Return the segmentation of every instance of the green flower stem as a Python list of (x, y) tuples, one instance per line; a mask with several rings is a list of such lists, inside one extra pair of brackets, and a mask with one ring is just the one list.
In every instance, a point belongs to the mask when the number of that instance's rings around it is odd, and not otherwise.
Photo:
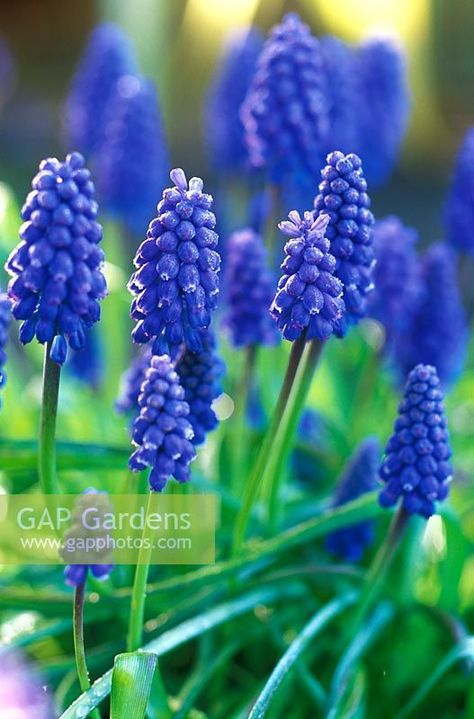
[(152, 492), (149, 492), (148, 501), (145, 516), (145, 525), (142, 535), (142, 541), (135, 573), (135, 577), (133, 586), (130, 611), (129, 627), (127, 637), (127, 652), (133, 652), (140, 648), (142, 641), (147, 582), (152, 548), (153, 533), (150, 529), (146, 520), (151, 510), (151, 506)]
[(55, 437), (60, 375), (60, 366), (50, 358), (51, 343), (49, 342), (45, 345), (43, 375), (43, 385), (39, 443), (38, 464), (39, 477), (42, 489), (45, 494), (57, 494), (56, 456), (55, 451)]
[(367, 615), (377, 598), (383, 585), (384, 579), (394, 557), (406, 528), (410, 515), (400, 506), (394, 515), (385, 539), (375, 556), (366, 578), (365, 588), (362, 593), (355, 613), (352, 621), (349, 626), (349, 634), (352, 640), (355, 637), (362, 625)]
[(277, 527), (280, 508), (280, 494), (284, 473), (285, 463), (292, 449), (301, 413), (306, 402), (309, 391), (322, 350), (325, 343), (318, 340), (311, 340), (305, 352), (301, 368), (294, 383), (272, 444), (272, 450), (264, 467), (261, 479), (264, 495), (264, 503), (267, 508), (270, 528), (273, 534)]
[(286, 373), (276, 406), (269, 426), (265, 435), (258, 455), (248, 478), (240, 510), (237, 517), (234, 529), (233, 546), (233, 555), (239, 553), (244, 540), (250, 516), (259, 488), (262, 475), (272, 449), (273, 440), (276, 434), (295, 380), (305, 347), (305, 337), (301, 336), (292, 346)]
[[(85, 598), (85, 581), (75, 588), (74, 593), (73, 616), (73, 633), (75, 656), (77, 673), (81, 690), (83, 692), (87, 691), (91, 686), (87, 666), (85, 652), (83, 626), (84, 596)], [(99, 709), (94, 709), (91, 713), (92, 719), (101, 719)]]
[(231, 448), (232, 458), (230, 470), (231, 478), (231, 487), (235, 496), (241, 495), (241, 480), (246, 474), (248, 454), (247, 456), (248, 444), (246, 440), (246, 415), (250, 390), (252, 382), (257, 349), (254, 344), (244, 349), (244, 362), (240, 378), (236, 385), (235, 398), (235, 402), (231, 432)]

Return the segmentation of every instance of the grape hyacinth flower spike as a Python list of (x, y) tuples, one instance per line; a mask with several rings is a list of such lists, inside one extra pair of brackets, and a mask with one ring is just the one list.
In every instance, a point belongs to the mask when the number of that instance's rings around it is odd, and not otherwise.
[(237, 348), (258, 345), (270, 345), (278, 342), (278, 333), (269, 313), (269, 309), (274, 293), (274, 284), (272, 275), (267, 265), (267, 253), (261, 236), (249, 227), (232, 233), (227, 242), (227, 259), (225, 271), (226, 307), (222, 322), (224, 328), (227, 332), (232, 345)]
[(354, 50), (338, 37), (332, 36), (325, 36), (320, 39), (325, 75), (329, 80), (327, 86), (329, 104), (328, 108), (330, 129), (329, 136), (331, 147), (327, 147), (326, 152), (331, 151), (333, 147), (338, 147), (344, 152), (349, 152), (354, 148), (357, 135), (355, 117), (355, 110), (357, 99), (357, 90), (354, 69)]
[(134, 262), (137, 269), (129, 283), (129, 289), (133, 296), (131, 316), (137, 322), (132, 334), (133, 341), (144, 344), (152, 341), (153, 354), (169, 354), (175, 359), (183, 343), (191, 351), (199, 351), (202, 347), (199, 330), (209, 327), (212, 312), (216, 309), (219, 286), (220, 257), (217, 251), (218, 234), (214, 231), (216, 220), (212, 210), (212, 196), (203, 193), (203, 181), (192, 177), (188, 184), (183, 170), (175, 169), (169, 174), (175, 186), (164, 190), (163, 197), (158, 206), (158, 216), (150, 223), (145, 241), (139, 246)]
[(288, 13), (282, 22), (273, 28), (258, 60), (256, 72), (242, 107), (241, 114), (245, 129), (250, 160), (254, 167), (264, 169), (270, 181), (278, 185), (293, 184), (310, 184), (316, 180), (327, 143), (329, 124), (326, 79), (323, 69), (323, 59), (319, 41), (312, 35), (309, 27), (303, 23), (296, 13)]
[(335, 151), (327, 156), (327, 164), (321, 172), (322, 180), (314, 204), (316, 215), (325, 213), (329, 218), (326, 235), (330, 243), (330, 251), (336, 258), (335, 276), (343, 283), (344, 288), (343, 295), (346, 311), (334, 329), (336, 335), (343, 338), (351, 324), (355, 324), (367, 314), (367, 297), (373, 288), (374, 252), (372, 238), (373, 215), (370, 209), (370, 200), (360, 158), (352, 153), (345, 155), (341, 152)]
[(5, 293), (0, 293), (0, 388), (4, 387), (6, 382), (7, 377), (4, 368), (7, 361), (6, 347), (8, 339), (8, 332), (12, 316), (11, 311), (11, 301)]
[(155, 209), (157, 192), (164, 184), (168, 168), (167, 150), (157, 92), (152, 82), (139, 77), (127, 75), (120, 78), (104, 118), (104, 139), (97, 157), (97, 183), (101, 201), (105, 209), (122, 222), (129, 234), (136, 235), (143, 235)]
[(263, 46), (263, 37), (256, 28), (245, 28), (244, 30), (234, 33), (227, 39), (222, 57), (219, 63), (208, 93), (205, 108), (205, 121), (206, 131), (205, 138), (209, 148), (213, 166), (220, 171), (229, 175), (236, 174), (249, 169), (249, 161), (244, 135), (244, 129), (240, 114), (240, 108), (245, 98), (255, 71), (256, 62)]
[(63, 163), (53, 157), (41, 162), (39, 170), (32, 183), (33, 190), (29, 194), (22, 209), (23, 222), (19, 232), (21, 241), (9, 256), (5, 268), (13, 278), (8, 285), (8, 293), (13, 303), (12, 315), (21, 322), (20, 339), (23, 344), (31, 342), (35, 336), (40, 343), (51, 343), (51, 359), (60, 364), (64, 363), (67, 353), (67, 343), (74, 349), (82, 349), (85, 342), (85, 331), (101, 318), (99, 302), (108, 293), (103, 270), (104, 255), (99, 246), (102, 236), (102, 227), (97, 221), (98, 206), (94, 198), (95, 190), (91, 175), (79, 153), (70, 153)]
[(393, 171), (407, 129), (410, 110), (410, 96), (407, 77), (406, 59), (402, 49), (392, 40), (380, 38), (373, 38), (363, 43), (357, 50), (354, 70), (357, 86), (357, 101), (355, 109), (357, 128), (356, 150), (363, 160), (367, 178), (371, 185), (379, 186), (385, 182)]
[(391, 348), (397, 335), (406, 328), (410, 313), (418, 300), (420, 292), (419, 266), (416, 249), (418, 234), (414, 229), (403, 225), (397, 216), (389, 216), (375, 223), (373, 230), (373, 238), (376, 261), (374, 273), (374, 290), (368, 297), (368, 315), (381, 323), (385, 327), (387, 347)]
[[(374, 437), (369, 437), (361, 443), (347, 465), (339, 481), (332, 503), (332, 507), (339, 507), (377, 488), (377, 476), (379, 464), (380, 446), (378, 439)], [(349, 562), (356, 562), (360, 560), (365, 550), (372, 542), (374, 538), (374, 527), (372, 521), (365, 521), (344, 528), (331, 533), (326, 537), (325, 544), (327, 551)]]
[(129, 415), (134, 418), (139, 411), (138, 400), (140, 393), (142, 384), (145, 378), (146, 372), (150, 364), (151, 354), (151, 348), (144, 346), (133, 359), (128, 367), (122, 375), (117, 399), (115, 403), (115, 410), (121, 414)]
[(133, 425), (132, 441), (136, 448), (129, 460), (129, 468), (136, 473), (149, 467), (151, 471), (149, 478), (150, 487), (154, 491), (162, 491), (171, 475), (179, 482), (186, 482), (190, 479), (189, 465), (195, 458), (196, 454), (192, 441), (194, 434), (192, 426), (189, 420), (190, 410), (189, 404), (184, 400), (185, 392), (179, 381), (179, 377), (167, 355), (152, 355), (140, 393), (138, 401), (140, 412)]
[(190, 412), (188, 418), (193, 430), (194, 435), (192, 441), (195, 446), (201, 445), (205, 441), (207, 433), (216, 428), (218, 424), (218, 420), (213, 408), (213, 402), (223, 391), (221, 380), (225, 371), (225, 365), (216, 351), (216, 341), (212, 330), (204, 330), (201, 334), (202, 348), (199, 352), (185, 351), (177, 363), (176, 368), (180, 383), (184, 390), (184, 398), (189, 406)]
[(137, 70), (137, 63), (134, 50), (128, 37), (120, 27), (111, 23), (104, 23), (97, 26), (90, 35), (74, 76), (64, 108), (64, 125), (68, 146), (77, 148), (86, 155), (96, 153), (103, 139), (104, 116), (110, 100), (115, 93), (118, 80), (125, 75), (135, 74)]
[(413, 366), (420, 363), (434, 365), (443, 385), (448, 386), (459, 377), (465, 362), (469, 334), (466, 313), (463, 306), (456, 274), (456, 254), (447, 244), (437, 243), (430, 247), (422, 258), (419, 271), (420, 279), (420, 291), (417, 300), (407, 310), (406, 326), (397, 335), (393, 353), (395, 364), (401, 376), (405, 376)]
[[(87, 488), (77, 501), (73, 511), (71, 525), (64, 535), (63, 546), (60, 553), (63, 560), (67, 562), (71, 561), (71, 556), (67, 549), (69, 539), (72, 546), (80, 546), (79, 539), (86, 541), (87, 537), (96, 541), (99, 537), (104, 540), (108, 536), (106, 530), (100, 529), (90, 529), (84, 526), (82, 519), (84, 512), (91, 507), (96, 511), (98, 517), (103, 517), (105, 513), (110, 512), (112, 508), (106, 492), (100, 492), (92, 488)], [(80, 550), (74, 549), (72, 555), (75, 560), (74, 564), (67, 564), (64, 572), (65, 580), (68, 585), (76, 587), (85, 583), (89, 572), (97, 579), (103, 580), (108, 577), (113, 567), (110, 560), (110, 549), (106, 548), (102, 550), (98, 549), (93, 552), (84, 552), (84, 562), (78, 561), (83, 559)], [(91, 559), (95, 559), (97, 563), (91, 563)]]
[(474, 256), (474, 234), (473, 230), (474, 224), (474, 127), (470, 127), (466, 133), (456, 159), (451, 184), (448, 195), (444, 215), (446, 240), (455, 250), (469, 254)]
[(285, 245), (285, 260), (281, 266), (283, 274), (278, 284), (278, 289), (271, 306), (270, 312), (285, 338), (293, 342), (303, 336), (306, 340), (317, 339), (321, 341), (329, 338), (344, 314), (343, 283), (335, 276), (336, 260), (331, 253), (331, 246), (327, 234), (329, 215), (322, 214), (315, 219), (312, 212), (306, 212), (302, 218), (297, 211), (291, 211), (287, 221), (281, 222), (279, 226), (282, 232), (290, 238)]
[(435, 367), (419, 364), (410, 372), (405, 386), (403, 399), (399, 407), (399, 414), (394, 426), (394, 431), (387, 444), (385, 457), (380, 468), (380, 477), (385, 484), (379, 496), (380, 504), (384, 507), (392, 507), (400, 501), (405, 514), (418, 514), (428, 519), (436, 510), (436, 502), (446, 500), (453, 470), (450, 462), (451, 452), (442, 391)]

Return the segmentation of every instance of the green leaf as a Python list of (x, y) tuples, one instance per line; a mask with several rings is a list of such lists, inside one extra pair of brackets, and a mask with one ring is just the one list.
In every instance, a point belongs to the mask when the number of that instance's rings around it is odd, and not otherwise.
[(308, 644), (325, 625), (332, 619), (349, 606), (354, 603), (357, 597), (357, 593), (350, 593), (327, 604), (315, 615), (291, 644), (276, 666), (252, 708), (248, 719), (262, 719), (266, 715), (275, 694)]
[(111, 683), (111, 719), (128, 719), (132, 716), (136, 719), (144, 719), (146, 712), (147, 706), (157, 662), (157, 655), (150, 653), (134, 652), (120, 654), (115, 657)]
[(346, 705), (347, 696), (354, 688), (352, 681), (357, 670), (357, 664), (382, 629), (393, 616), (393, 606), (387, 601), (378, 606), (365, 626), (359, 631), (342, 656), (336, 668), (331, 685), (326, 719), (339, 719), (344, 705)]
[[(163, 656), (177, 647), (207, 632), (217, 626), (249, 611), (253, 611), (256, 605), (270, 603), (281, 599), (296, 598), (301, 595), (302, 590), (300, 585), (289, 584), (284, 587), (278, 586), (265, 587), (228, 602), (218, 605), (212, 609), (171, 629), (144, 646), (142, 650), (154, 653), (158, 657)], [(76, 719), (87, 716), (99, 703), (107, 697), (111, 690), (112, 670), (108, 670), (93, 685), (90, 689), (79, 696), (60, 717), (60, 719)]]
[(419, 688), (413, 696), (396, 716), (396, 719), (405, 719), (412, 714), (415, 709), (421, 704), (429, 693), (438, 683), (451, 667), (459, 661), (465, 659), (474, 660), (474, 636), (469, 636), (450, 650), (438, 664), (431, 674)]

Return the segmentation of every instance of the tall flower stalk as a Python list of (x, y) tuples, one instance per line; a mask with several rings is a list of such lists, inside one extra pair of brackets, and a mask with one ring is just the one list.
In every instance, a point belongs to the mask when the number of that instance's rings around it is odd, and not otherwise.
[(6, 269), (12, 277), (8, 287), (13, 317), (21, 321), (20, 340), (24, 345), (35, 338), (45, 346), (39, 456), (39, 478), (45, 494), (54, 494), (57, 488), (55, 460), (55, 431), (61, 366), (66, 360), (68, 343), (71, 348), (80, 350), (84, 347), (86, 332), (100, 317), (99, 301), (106, 295), (107, 289), (102, 269), (104, 255), (98, 244), (102, 238), (102, 227), (97, 221), (98, 206), (95, 200), (95, 187), (81, 154), (73, 152), (62, 162), (53, 157), (42, 161), (22, 210), (23, 223), (20, 228), (20, 242), (7, 259)]

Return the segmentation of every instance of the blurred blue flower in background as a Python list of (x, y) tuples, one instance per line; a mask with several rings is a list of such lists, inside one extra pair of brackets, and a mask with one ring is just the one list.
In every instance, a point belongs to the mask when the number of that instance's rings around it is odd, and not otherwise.
[(121, 377), (118, 395), (115, 405), (116, 410), (122, 414), (128, 414), (134, 417), (139, 412), (138, 399), (143, 381), (151, 359), (151, 348), (146, 346), (141, 348)]
[(346, 153), (353, 151), (356, 146), (357, 136), (357, 90), (355, 81), (354, 60), (355, 51), (339, 38), (332, 36), (323, 36), (320, 41), (324, 65), (324, 70), (327, 80), (327, 91), (329, 106), (329, 121), (330, 125), (329, 142), (325, 147), (325, 151), (329, 152), (335, 147)]
[(412, 308), (418, 299), (420, 291), (419, 267), (416, 249), (418, 238), (417, 231), (404, 225), (397, 216), (389, 216), (375, 223), (373, 230), (373, 239), (376, 263), (374, 271), (374, 289), (368, 300), (368, 314), (384, 326), (386, 333), (386, 344), (390, 348), (396, 335), (406, 327)]
[(158, 354), (169, 351), (174, 359), (182, 343), (191, 351), (199, 351), (202, 346), (199, 330), (209, 327), (212, 311), (216, 310), (219, 285), (220, 256), (217, 251), (218, 235), (215, 231), (216, 219), (212, 211), (212, 196), (203, 193), (203, 180), (194, 177), (188, 182), (182, 169), (173, 169), (169, 175), (176, 186), (164, 190), (162, 199), (158, 205), (158, 216), (150, 223), (145, 241), (139, 246), (134, 262), (136, 269), (130, 280), (129, 289), (134, 297), (131, 309), (131, 316), (137, 323), (132, 333), (133, 341), (143, 344), (153, 341), (153, 353)]
[(12, 92), (14, 88), (16, 80), (16, 63), (9, 47), (6, 41), (0, 36), (0, 108)]
[(474, 127), (471, 127), (466, 133), (456, 159), (451, 183), (448, 194), (444, 215), (446, 240), (456, 251), (474, 254)]
[(4, 369), (7, 359), (6, 346), (8, 342), (8, 332), (12, 317), (11, 306), (12, 308), (11, 301), (5, 293), (0, 293), (0, 388), (5, 385), (7, 377)]
[(143, 234), (152, 218), (168, 172), (168, 156), (157, 92), (152, 82), (136, 76), (128, 75), (121, 77), (104, 116), (104, 137), (97, 156), (97, 184), (101, 202), (106, 210), (115, 218), (123, 222), (129, 233), (136, 235)]
[(94, 390), (98, 390), (102, 383), (104, 375), (104, 359), (101, 336), (96, 327), (92, 327), (86, 331), (84, 347), (79, 350), (75, 350), (71, 352), (67, 366), (70, 373), (79, 381), (84, 384), (89, 386)]
[(218, 424), (218, 420), (213, 408), (213, 401), (223, 393), (222, 380), (225, 370), (225, 365), (216, 350), (216, 341), (213, 331), (208, 329), (201, 332), (202, 340), (202, 348), (199, 352), (186, 351), (176, 364), (176, 368), (181, 386), (184, 388), (184, 399), (188, 403), (190, 411), (188, 418), (194, 433), (192, 440), (193, 444), (197, 446), (205, 441), (207, 433), (216, 428)]
[(26, 658), (18, 650), (8, 649), (3, 649), (1, 654), (2, 674), (2, 680), (0, 684), (0, 705), (3, 719), (48, 719), (53, 719), (56, 715), (53, 705), (53, 699), (44, 682), (44, 678)]
[(327, 164), (321, 172), (322, 181), (319, 185), (319, 193), (314, 200), (315, 214), (328, 216), (328, 225), (325, 233), (330, 242), (330, 252), (336, 259), (334, 274), (343, 284), (343, 298), (346, 310), (336, 323), (335, 332), (338, 336), (344, 336), (351, 324), (355, 324), (367, 314), (367, 298), (373, 287), (374, 254), (372, 232), (374, 218), (370, 209), (370, 200), (360, 158), (353, 153), (344, 156), (343, 152), (335, 151), (327, 156)]
[(316, 181), (327, 144), (329, 125), (326, 79), (323, 70), (323, 58), (319, 42), (295, 13), (286, 14), (281, 23), (273, 28), (257, 63), (257, 69), (242, 107), (241, 115), (245, 128), (247, 145), (252, 166), (265, 170), (270, 180), (280, 185), (291, 184), (307, 184)]
[(394, 425), (394, 431), (387, 444), (379, 475), (386, 484), (379, 496), (380, 504), (384, 507), (391, 507), (401, 499), (404, 510), (410, 514), (415, 513), (428, 518), (436, 511), (435, 502), (444, 500), (448, 494), (453, 470), (450, 462), (451, 452), (442, 392), (435, 367), (419, 364), (408, 375), (398, 416)]
[(233, 347), (248, 347), (252, 345), (268, 345), (276, 343), (280, 336), (270, 315), (270, 307), (275, 291), (275, 283), (267, 263), (267, 254), (261, 235), (248, 227), (231, 234), (226, 243), (227, 252), (224, 279), (226, 305), (222, 322)]
[(97, 26), (91, 33), (70, 85), (68, 96), (65, 103), (63, 120), (68, 147), (78, 149), (87, 156), (96, 152), (103, 138), (103, 126), (105, 114), (110, 100), (115, 92), (118, 80), (124, 75), (135, 74), (138, 69), (134, 51), (130, 39), (121, 28), (111, 23), (104, 23)]
[[(338, 507), (356, 499), (366, 493), (375, 490), (377, 483), (377, 473), (380, 455), (380, 444), (377, 438), (369, 437), (361, 443), (348, 462), (339, 481), (333, 497), (332, 506)], [(365, 521), (344, 528), (331, 533), (326, 537), (325, 544), (327, 551), (349, 562), (356, 562), (361, 559), (366, 548), (374, 541), (374, 523), (370, 521)]]
[(378, 186), (384, 183), (393, 172), (408, 125), (410, 109), (410, 95), (407, 78), (406, 59), (403, 50), (392, 39), (374, 38), (366, 41), (357, 48), (354, 71), (357, 84), (357, 139), (356, 150), (362, 159), (367, 179), (371, 186)]
[(211, 162), (216, 169), (226, 174), (236, 174), (249, 169), (249, 159), (244, 137), (244, 129), (240, 114), (240, 108), (246, 96), (249, 86), (254, 74), (257, 60), (263, 46), (263, 36), (256, 28), (246, 28), (232, 34), (227, 38), (222, 55), (207, 95), (205, 107), (205, 143), (209, 150)]
[(420, 272), (420, 292), (418, 298), (406, 309), (407, 319), (405, 327), (397, 336), (393, 346), (394, 360), (401, 376), (405, 376), (415, 365), (421, 363), (434, 365), (443, 385), (448, 385), (456, 379), (462, 371), (466, 357), (468, 337), (467, 321), (458, 286), (456, 270), (456, 256), (451, 248), (441, 242), (431, 246), (422, 258)]

